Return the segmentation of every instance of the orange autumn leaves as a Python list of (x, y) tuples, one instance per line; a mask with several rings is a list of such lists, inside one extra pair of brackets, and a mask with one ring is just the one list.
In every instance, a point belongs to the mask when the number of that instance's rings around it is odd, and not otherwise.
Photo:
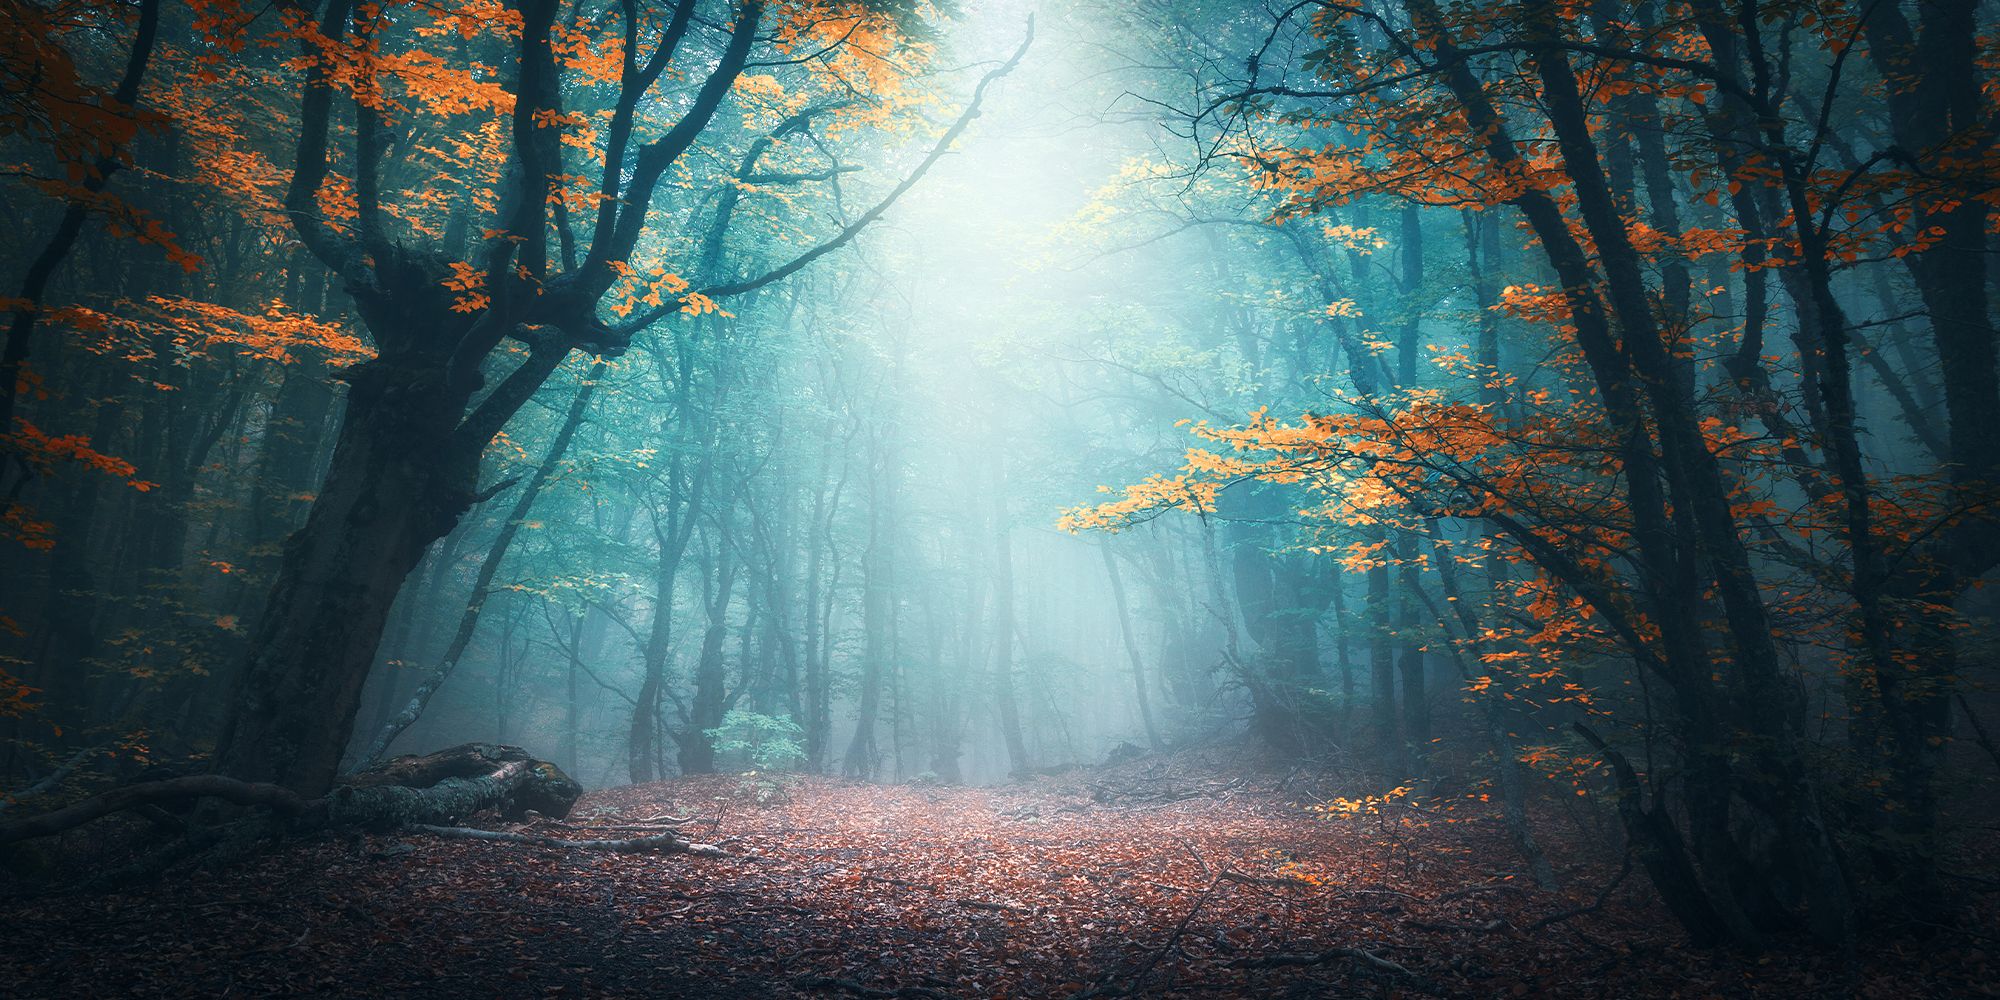
[(174, 364), (183, 366), (200, 359), (252, 358), (288, 365), (309, 357), (338, 367), (374, 357), (374, 351), (345, 324), (321, 320), (272, 300), (259, 312), (246, 312), (216, 303), (183, 297), (154, 295), (137, 302), (123, 301), (105, 310), (74, 306), (54, 310), (49, 318), (83, 335), (85, 346), (94, 353), (131, 363), (151, 362), (163, 355)]
[(642, 272), (621, 261), (614, 261), (609, 264), (620, 280), (613, 293), (610, 311), (621, 317), (628, 316), (642, 305), (652, 308), (662, 307), (666, 296), (676, 296), (681, 314), (691, 316), (713, 314), (727, 318), (733, 315), (722, 309), (709, 295), (692, 290), (689, 281), (659, 265)]
[[(1393, 409), (1356, 400), (1354, 413), (1304, 415), (1284, 422), (1258, 410), (1241, 426), (1188, 425), (1203, 447), (1190, 448), (1174, 476), (1156, 475), (1118, 491), (1114, 499), (1065, 511), (1057, 524), (1066, 531), (1119, 530), (1171, 510), (1215, 515), (1225, 489), (1253, 481), (1289, 487), (1302, 550), (1328, 557), (1352, 574), (1397, 564), (1428, 568), (1439, 558), (1474, 567), (1494, 558), (1516, 565), (1499, 596), (1526, 616), (1485, 622), (1479, 635), (1459, 638), (1478, 670), (1468, 689), (1533, 705), (1593, 705), (1593, 694), (1560, 666), (1617, 652), (1622, 641), (1655, 642), (1657, 634), (1619, 584), (1635, 544), (1630, 516), (1615, 491), (1614, 443), (1593, 397), (1530, 393), (1503, 405), (1453, 401), (1437, 390), (1416, 390)], [(1773, 501), (1770, 482), (1751, 475), (1739, 483), (1732, 501), (1742, 521), (1800, 534), (1834, 529), (1840, 512), (1826, 503), (1788, 511)], [(1781, 445), (1713, 417), (1702, 426), (1712, 450), (1775, 464)], [(1592, 580), (1610, 605), (1593, 605), (1527, 551), (1530, 544), (1560, 555), (1570, 575)], [(1447, 521), (1508, 527), (1443, 537), (1436, 525)], [(1413, 552), (1400, 553), (1386, 541), (1393, 530), (1428, 539)], [(1621, 635), (1604, 616), (1609, 610), (1630, 630)], [(1916, 511), (1903, 510), (1904, 523), (1917, 524)]]
[(1411, 498), (1428, 491), (1428, 471), (1433, 463), (1472, 463), (1495, 453), (1504, 433), (1486, 406), (1447, 402), (1434, 392), (1420, 392), (1407, 408), (1392, 414), (1304, 414), (1296, 423), (1281, 422), (1260, 409), (1241, 427), (1216, 427), (1205, 421), (1189, 425), (1192, 434), (1204, 441), (1229, 447), (1228, 455), (1204, 448), (1189, 448), (1180, 475), (1170, 478), (1156, 476), (1126, 488), (1121, 499), (1065, 511), (1058, 523), (1064, 530), (1116, 529), (1161, 509), (1182, 509), (1204, 514), (1214, 512), (1217, 493), (1231, 483), (1248, 480), (1301, 486), (1322, 504), (1298, 512), (1300, 516), (1329, 526), (1373, 524), (1393, 516), (1391, 512)]

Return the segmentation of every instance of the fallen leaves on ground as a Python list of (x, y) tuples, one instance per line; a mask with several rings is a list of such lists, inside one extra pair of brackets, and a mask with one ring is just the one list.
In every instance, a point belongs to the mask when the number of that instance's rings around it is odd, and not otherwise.
[(1784, 950), (1762, 958), (1685, 950), (1638, 873), (1624, 880), (1600, 908), (1539, 928), (1536, 922), (1590, 906), (1618, 872), (1617, 858), (1573, 848), (1549, 831), (1565, 889), (1546, 893), (1527, 880), (1494, 816), (1413, 825), (1380, 816), (1328, 821), (1311, 812), (1297, 771), (1265, 770), (1217, 755), (1184, 754), (1068, 773), (1002, 788), (856, 784), (829, 779), (708, 776), (591, 793), (563, 825), (545, 821), (520, 829), (563, 839), (629, 837), (690, 813), (683, 835), (725, 847), (732, 858), (607, 853), (390, 835), (299, 840), (225, 867), (185, 871), (112, 895), (47, 894), (0, 904), (0, 983), (14, 996), (669, 996), (674, 997), (1529, 996), (1622, 997), (1991, 995), (1989, 958), (1960, 935), (1923, 945), (1871, 939), (1852, 957)]

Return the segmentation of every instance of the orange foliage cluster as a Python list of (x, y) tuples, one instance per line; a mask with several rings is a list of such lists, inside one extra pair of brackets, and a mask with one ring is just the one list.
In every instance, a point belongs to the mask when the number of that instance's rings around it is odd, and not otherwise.
[(201, 358), (249, 357), (282, 364), (298, 363), (302, 351), (321, 362), (338, 366), (374, 357), (374, 350), (343, 324), (323, 321), (295, 311), (274, 299), (259, 313), (244, 312), (221, 304), (180, 297), (155, 295), (140, 302), (121, 302), (116, 312), (73, 306), (56, 311), (51, 318), (80, 332), (99, 335), (89, 346), (93, 351), (135, 363), (150, 360), (163, 353), (176, 364), (184, 365)]
[[(50, 435), (28, 421), (17, 419), (14, 431), (0, 440), (0, 447), (38, 473), (45, 475), (53, 472), (59, 464), (75, 464), (121, 480), (129, 487), (140, 492), (150, 491), (158, 485), (139, 477), (137, 468), (130, 462), (97, 450), (87, 436), (79, 434)], [(51, 550), (56, 544), (53, 525), (36, 517), (31, 509), (15, 501), (8, 501), (0, 513), (0, 522), (20, 545), (33, 550)]]
[[(907, 112), (934, 103), (933, 97), (907, 86), (934, 53), (933, 47), (908, 35), (892, 13), (856, 0), (786, 0), (775, 8), (774, 47), (781, 53), (804, 60), (812, 75), (812, 85), (790, 94), (772, 76), (752, 74), (738, 80), (739, 93), (771, 99), (779, 116), (794, 113), (816, 98), (829, 96), (845, 101), (828, 124), (828, 134), (864, 127), (891, 128), (906, 120)], [(851, 100), (856, 95), (867, 95), (864, 100)]]

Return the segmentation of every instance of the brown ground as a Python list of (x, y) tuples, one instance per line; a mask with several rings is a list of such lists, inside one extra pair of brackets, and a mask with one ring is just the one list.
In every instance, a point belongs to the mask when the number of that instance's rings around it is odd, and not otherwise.
[[(758, 803), (770, 789), (738, 777), (684, 779), (591, 794), (566, 828), (537, 827), (552, 836), (632, 836), (607, 828), (670, 813), (699, 813), (690, 835), (726, 846), (734, 858), (617, 854), (438, 840), (409, 835), (305, 839), (220, 870), (183, 872), (113, 895), (44, 894), (0, 901), (0, 994), (19, 997), (399, 996), (902, 997), (1235, 996), (1920, 997), (1996, 995), (1983, 925), (1911, 942), (1876, 933), (1851, 957), (1795, 950), (1761, 958), (1687, 951), (1635, 872), (1596, 910), (1536, 929), (1536, 922), (1591, 903), (1618, 872), (1616, 860), (1554, 844), (1565, 893), (1534, 890), (1490, 815), (1433, 813), (1323, 820), (1304, 808), (1313, 792), (1298, 775), (1185, 753), (997, 789), (865, 785), (797, 778), (776, 802)], [(1992, 926), (1992, 896), (1969, 892), (1966, 906)], [(1547, 820), (1552, 841), (1580, 830), (1558, 812)]]

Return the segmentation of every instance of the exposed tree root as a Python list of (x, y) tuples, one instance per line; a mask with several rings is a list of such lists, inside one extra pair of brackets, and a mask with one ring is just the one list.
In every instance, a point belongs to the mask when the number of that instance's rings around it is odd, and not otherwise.
[(0, 825), (0, 844), (54, 835), (117, 812), (154, 809), (163, 804), (214, 798), (238, 806), (264, 809), (288, 821), (293, 828), (354, 827), (382, 830), (421, 825), (447, 825), (483, 809), (496, 809), (513, 819), (532, 811), (560, 818), (567, 815), (582, 788), (553, 764), (532, 758), (519, 748), (480, 744), (466, 744), (421, 757), (404, 757), (347, 779), (325, 796), (308, 799), (283, 786), (243, 781), (220, 775), (197, 775), (131, 785), (105, 792), (55, 810)]
[(215, 798), (238, 805), (268, 808), (281, 815), (296, 816), (326, 808), (326, 799), (307, 800), (278, 785), (246, 782), (218, 775), (197, 775), (125, 786), (89, 798), (60, 809), (0, 825), (0, 844), (56, 834), (113, 813), (169, 802), (182, 802), (202, 798)]

